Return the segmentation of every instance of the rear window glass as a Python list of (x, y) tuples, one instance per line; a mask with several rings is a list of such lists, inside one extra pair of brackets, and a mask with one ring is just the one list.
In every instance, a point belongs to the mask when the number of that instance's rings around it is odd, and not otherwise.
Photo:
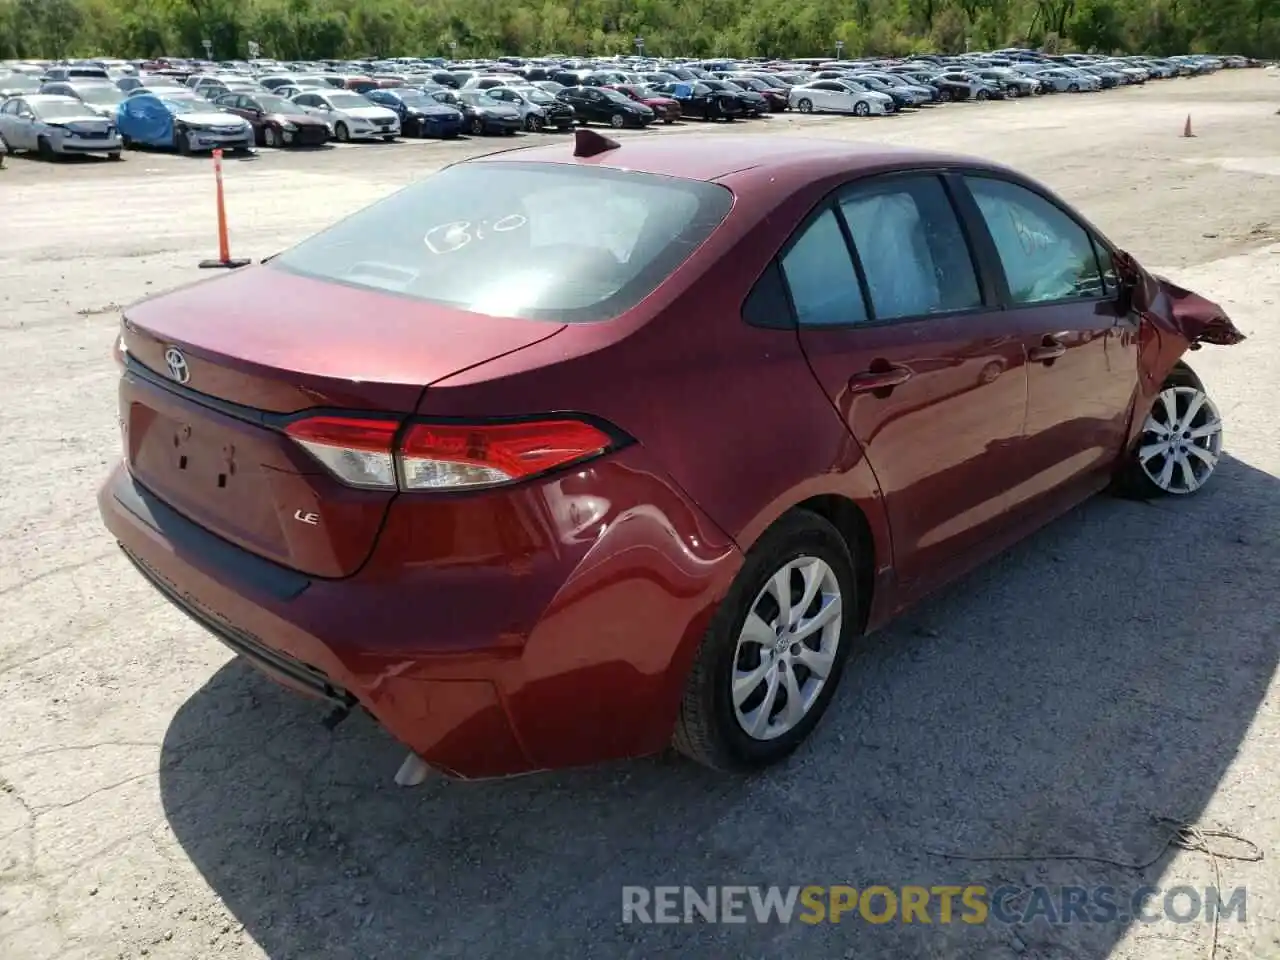
[(584, 323), (616, 316), (645, 298), (703, 242), (725, 218), (733, 202), (728, 189), (710, 183), (623, 171), (547, 163), (488, 162), (451, 166), (375, 204), (272, 259), (269, 265), (320, 279), (379, 290), (487, 315)]

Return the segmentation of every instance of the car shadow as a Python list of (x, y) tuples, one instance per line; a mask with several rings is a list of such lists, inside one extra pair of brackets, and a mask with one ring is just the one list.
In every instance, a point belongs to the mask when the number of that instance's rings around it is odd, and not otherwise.
[[(1108, 884), (1124, 890), (1159, 881), (1166, 858), (1141, 874), (1083, 862), (956, 862), (936, 852), (1056, 851), (1136, 862), (1162, 848), (1153, 814), (1195, 820), (1205, 808), (1234, 758), (1277, 667), (1276, 601), (1264, 586), (1280, 579), (1275, 547), (1263, 533), (1280, 523), (1276, 478), (1226, 457), (1213, 485), (1194, 498), (1140, 504), (1101, 496), (1081, 506), (864, 642), (822, 726), (790, 762), (753, 778), (717, 775), (670, 756), (475, 785), (434, 778), (412, 790), (391, 784), (403, 752), (363, 716), (326, 732), (322, 707), (278, 688), (236, 660), (219, 669), (175, 714), (162, 747), (160, 787), (167, 820), (193, 864), (268, 957), (570, 956), (653, 956), (1107, 956), (1126, 928), (1121, 924), (1024, 925), (904, 924), (649, 926), (620, 923), (623, 885), (779, 885)], [(1183, 925), (1180, 936), (1208, 936)]]

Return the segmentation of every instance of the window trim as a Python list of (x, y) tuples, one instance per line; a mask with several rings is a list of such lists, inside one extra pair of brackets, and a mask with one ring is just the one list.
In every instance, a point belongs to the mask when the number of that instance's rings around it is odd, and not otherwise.
[[(1095, 229), (1057, 199), (1033, 183), (991, 171), (968, 168), (955, 168), (951, 172), (956, 191), (965, 197), (969, 216), (974, 218), (974, 228), (981, 233), (993, 259), (989, 265), (999, 296), (1000, 308), (1021, 310), (1075, 304), (1092, 304), (1115, 301), (1118, 292), (1109, 289), (1098, 252), (1100, 246), (1109, 251), (1114, 259), (1115, 249), (1104, 241)], [(1068, 297), (1023, 303), (1013, 298), (1005, 269), (990, 229), (967, 182), (971, 178), (988, 179), (1023, 189), (1039, 198), (1081, 229), (1089, 241), (1094, 263), (1103, 291), (1101, 295), (1086, 297)]]

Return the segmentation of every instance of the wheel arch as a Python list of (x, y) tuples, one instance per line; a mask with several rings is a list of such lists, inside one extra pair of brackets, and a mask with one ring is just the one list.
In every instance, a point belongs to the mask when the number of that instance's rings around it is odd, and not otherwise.
[(788, 514), (802, 510), (817, 514), (835, 527), (848, 547), (853, 563), (858, 595), (858, 628), (860, 633), (866, 630), (876, 590), (878, 568), (876, 542), (867, 516), (854, 500), (838, 494), (821, 494), (797, 503)]

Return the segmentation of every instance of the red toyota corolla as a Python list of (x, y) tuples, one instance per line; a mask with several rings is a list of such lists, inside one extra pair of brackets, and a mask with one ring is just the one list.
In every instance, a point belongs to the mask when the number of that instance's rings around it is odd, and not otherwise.
[(715, 768), (742, 769), (777, 761), (803, 741), (829, 704), (851, 646), (912, 602), (1112, 483), (1137, 496), (1194, 493), (1212, 477), (1223, 442), (1221, 417), (1181, 355), (1201, 342), (1231, 344), (1243, 338), (1215, 305), (1146, 273), (1045, 187), (987, 161), (874, 145), (783, 138), (671, 137), (614, 142), (580, 131), (576, 146), (541, 147), (458, 162), (257, 266), (151, 299), (127, 310), (120, 342), (120, 413), (126, 454), (99, 494), (103, 519), (130, 559), (161, 593), (273, 678), (334, 703), (334, 718), (359, 705), (411, 750), (405, 767), (479, 778), (647, 754), (670, 744)]

